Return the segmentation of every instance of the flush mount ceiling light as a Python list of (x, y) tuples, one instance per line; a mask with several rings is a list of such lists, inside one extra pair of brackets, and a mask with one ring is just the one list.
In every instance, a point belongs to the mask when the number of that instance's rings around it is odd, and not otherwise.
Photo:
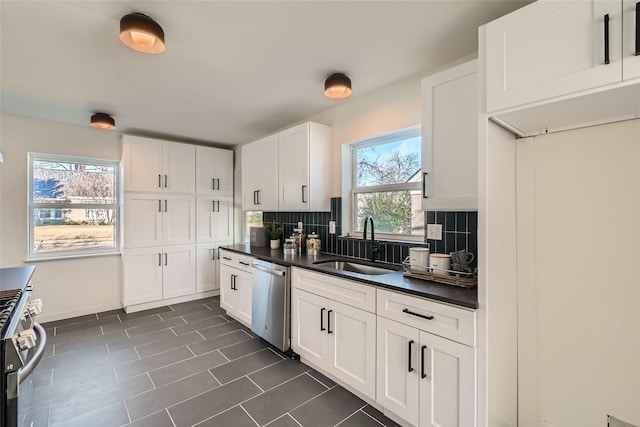
[(334, 73), (326, 79), (325, 84), (325, 89), (324, 94), (329, 98), (345, 98), (351, 95), (352, 91), (351, 86), (351, 82), (350, 78), (345, 75), (341, 73)]
[(127, 46), (135, 50), (146, 53), (155, 54), (165, 51), (164, 32), (160, 25), (146, 15), (139, 13), (132, 13), (122, 17), (120, 21), (120, 40)]
[(96, 113), (91, 116), (91, 120), (90, 125), (95, 128), (112, 130), (115, 129), (115, 122), (114, 118), (107, 114), (103, 113)]

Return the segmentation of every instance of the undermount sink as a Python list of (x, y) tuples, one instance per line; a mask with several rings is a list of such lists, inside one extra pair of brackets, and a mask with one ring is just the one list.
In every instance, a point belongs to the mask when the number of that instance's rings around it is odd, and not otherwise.
[(322, 265), (337, 270), (370, 275), (381, 275), (391, 273), (398, 270), (397, 269), (379, 266), (375, 266), (368, 263), (351, 260), (340, 260), (333, 259), (329, 260), (323, 260), (314, 262), (315, 265)]

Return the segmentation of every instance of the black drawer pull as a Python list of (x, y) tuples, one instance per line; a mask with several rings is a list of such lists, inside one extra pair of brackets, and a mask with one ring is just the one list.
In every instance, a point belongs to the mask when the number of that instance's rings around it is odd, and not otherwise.
[(431, 320), (435, 317), (433, 316), (424, 315), (413, 312), (411, 312), (408, 308), (407, 310), (406, 308), (401, 311), (404, 313), (406, 313), (411, 315), (429, 320)]
[(414, 369), (412, 366), (412, 346), (414, 342), (414, 340), (410, 340), (408, 343), (408, 372), (412, 372)]
[(610, 64), (609, 45), (609, 14), (605, 14), (607, 15), (604, 15), (604, 63), (606, 64)]
[(326, 308), (321, 308), (321, 319), (320, 326), (321, 326), (320, 330), (323, 331), (327, 329), (324, 326), (324, 310), (325, 312)]
[(328, 334), (334, 333), (333, 332), (331, 329), (331, 312), (332, 314), (333, 310), (328, 310), (327, 315), (327, 321), (328, 319), (327, 326), (327, 330)]
[(252, 264), (244, 262), (243, 261), (239, 261), (239, 264), (246, 266), (250, 266)]
[(421, 378), (423, 379), (427, 377), (425, 370), (425, 351), (427, 348), (426, 344), (421, 347)]

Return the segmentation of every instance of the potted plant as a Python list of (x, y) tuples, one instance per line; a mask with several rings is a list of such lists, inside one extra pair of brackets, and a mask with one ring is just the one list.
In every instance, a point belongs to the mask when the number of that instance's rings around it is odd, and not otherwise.
[(270, 245), (271, 249), (280, 249), (280, 238), (284, 231), (284, 229), (282, 225), (274, 223), (264, 228), (270, 237)]

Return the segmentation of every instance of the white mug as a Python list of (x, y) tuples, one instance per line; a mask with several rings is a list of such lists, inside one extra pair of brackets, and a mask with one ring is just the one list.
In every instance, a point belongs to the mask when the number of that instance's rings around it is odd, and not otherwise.
[(412, 272), (422, 273), (426, 272), (429, 265), (429, 259), (430, 249), (423, 247), (409, 247), (409, 255), (410, 267)]
[(450, 270), (451, 266), (451, 255), (447, 254), (435, 253), (430, 255), (430, 263), (429, 265), (433, 274), (438, 275), (445, 276), (449, 274), (446, 270)]

